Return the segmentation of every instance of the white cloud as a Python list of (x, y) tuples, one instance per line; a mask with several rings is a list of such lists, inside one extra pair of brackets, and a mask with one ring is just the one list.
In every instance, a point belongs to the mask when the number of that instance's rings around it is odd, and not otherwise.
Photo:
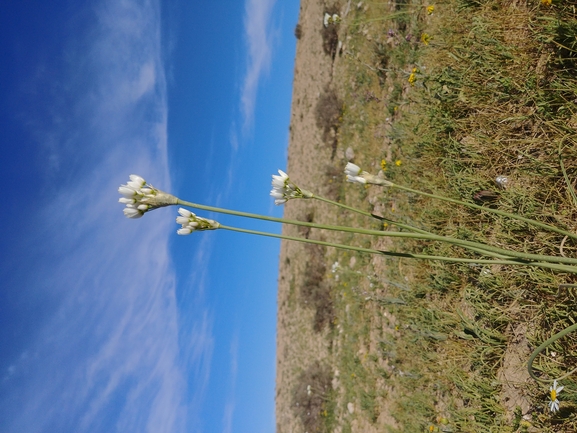
[(0, 423), (3, 431), (32, 433), (44, 431), (75, 432), (132, 431), (157, 433), (187, 431), (186, 423), (190, 401), (187, 368), (192, 368), (202, 393), (208, 382), (213, 345), (211, 316), (208, 312), (191, 322), (181, 316), (176, 300), (176, 277), (167, 242), (176, 229), (173, 211), (161, 208), (136, 221), (124, 218), (116, 189), (132, 173), (139, 173), (160, 189), (170, 190), (167, 156), (167, 102), (160, 36), (160, 6), (157, 1), (105, 0), (96, 7), (95, 21), (86, 26), (86, 33), (67, 49), (72, 66), (61, 79), (63, 92), (56, 96), (50, 111), (53, 120), (37, 130), (38, 138), (48, 137), (49, 173), (57, 173), (58, 181), (51, 185), (50, 201), (42, 204), (22, 244), (22, 249), (35, 246), (31, 254), (40, 261), (30, 264), (31, 271), (23, 276), (22, 289), (29, 298), (45, 299), (45, 317), (26, 349), (27, 355), (13, 360), (3, 376), (0, 391)]
[(223, 433), (232, 433), (234, 417), (234, 413), (236, 405), (235, 400), (236, 383), (238, 371), (238, 363), (239, 341), (238, 330), (234, 335), (230, 347), (230, 378), (231, 388), (224, 408), (223, 425)]
[(245, 6), (244, 27), (246, 43), (248, 51), (247, 68), (242, 88), (241, 101), (241, 110), (244, 122), (243, 127), (245, 129), (252, 127), (255, 105), (259, 83), (263, 75), (267, 73), (269, 69), (272, 57), (273, 33), (270, 22), (271, 14), (275, 0), (246, 0)]

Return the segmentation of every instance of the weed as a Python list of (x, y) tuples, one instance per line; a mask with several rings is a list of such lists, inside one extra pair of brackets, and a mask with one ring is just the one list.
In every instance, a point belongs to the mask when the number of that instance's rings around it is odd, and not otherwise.
[(326, 421), (330, 419), (330, 415), (329, 410), (332, 414), (332, 406), (330, 402), (332, 391), (332, 373), (328, 366), (316, 361), (300, 374), (292, 393), (292, 407), (295, 414), (301, 421), (304, 427), (305, 431), (312, 433), (321, 433), (330, 431), (330, 427)]
[(303, 35), (303, 31), (302, 27), (300, 23), (297, 23), (295, 27), (294, 34), (296, 38), (297, 39), (301, 39)]
[(315, 116), (317, 127), (322, 130), (323, 141), (333, 149), (333, 157), (338, 143), (337, 134), (340, 124), (343, 111), (343, 104), (341, 100), (338, 96), (334, 88), (327, 86), (319, 98), (315, 110)]
[[(338, 33), (338, 24), (331, 24), (322, 28), (321, 33), (323, 47), (323, 51), (333, 59), (335, 58), (337, 50), (339, 38)], [(339, 13), (340, 8), (337, 4), (329, 6), (325, 9), (325, 13), (331, 15)]]

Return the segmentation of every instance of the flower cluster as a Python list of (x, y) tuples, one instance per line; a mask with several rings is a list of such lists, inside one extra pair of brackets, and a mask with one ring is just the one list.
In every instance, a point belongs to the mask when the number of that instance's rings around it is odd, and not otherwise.
[(431, 39), (430, 35), (426, 33), (422, 33), (420, 38), (422, 43), (425, 45), (429, 45), (430, 39)]
[(182, 235), (189, 235), (194, 231), (213, 230), (219, 228), (220, 224), (216, 221), (200, 217), (188, 210), (181, 207), (177, 212), (181, 215), (176, 218), (177, 224), (181, 224), (182, 227), (178, 230), (177, 229), (177, 234)]
[(416, 74), (418, 71), (418, 70), (415, 66), (412, 70), (411, 74), (409, 75), (408, 82), (409, 82), (411, 86), (413, 86), (417, 79)]
[(338, 14), (334, 14), (332, 15), (328, 13), (325, 13), (324, 16), (323, 23), (326, 28), (330, 24), (337, 24), (341, 22), (341, 18)]
[(279, 175), (272, 175), (272, 186), (273, 188), (269, 194), (275, 199), (275, 204), (278, 205), (282, 204), (293, 198), (312, 198), (313, 194), (305, 190), (302, 190), (292, 182), (287, 174), (281, 170), (278, 169)]
[(554, 380), (553, 384), (550, 388), (550, 397), (549, 408), (552, 413), (559, 411), (559, 401), (557, 398), (557, 394), (558, 394), (565, 388), (562, 386), (558, 386), (557, 381), (558, 380)]
[(345, 168), (346, 179), (348, 182), (362, 184), (372, 184), (386, 186), (393, 186), (392, 182), (388, 181), (381, 177), (373, 175), (363, 170), (358, 166), (350, 162), (348, 162)]
[(161, 207), (176, 204), (177, 198), (169, 194), (155, 188), (149, 184), (141, 177), (131, 173), (129, 182), (125, 185), (121, 185), (117, 191), (124, 197), (119, 199), (119, 202), (127, 205), (123, 211), (126, 217), (131, 218), (140, 218), (148, 211)]

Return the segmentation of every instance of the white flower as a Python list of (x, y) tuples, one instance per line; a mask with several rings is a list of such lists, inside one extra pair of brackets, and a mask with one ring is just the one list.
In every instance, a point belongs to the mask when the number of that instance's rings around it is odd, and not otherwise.
[(346, 165), (344, 173), (346, 174), (346, 178), (347, 182), (362, 184), (372, 184), (386, 186), (393, 186), (392, 182), (386, 180), (381, 177), (373, 175), (363, 170), (358, 166), (350, 162)]
[(314, 195), (306, 190), (302, 190), (292, 182), (287, 174), (281, 170), (278, 170), (279, 175), (272, 175), (272, 186), (273, 188), (269, 194), (275, 199), (275, 204), (278, 205), (282, 204), (293, 198), (310, 198)]
[(124, 197), (119, 198), (119, 202), (126, 205), (123, 211), (126, 217), (134, 219), (142, 217), (146, 211), (178, 203), (176, 197), (159, 190), (150, 185), (140, 176), (132, 174), (129, 181), (126, 185), (122, 185), (118, 188), (118, 192)]
[(332, 19), (331, 15), (325, 12), (323, 21), (324, 27), (328, 27), (329, 23), (331, 23)]
[(550, 400), (549, 405), (550, 411), (554, 413), (558, 411), (559, 411), (559, 400), (557, 399), (557, 395), (565, 388), (562, 386), (558, 386), (557, 381), (558, 380), (554, 380), (553, 385), (549, 388), (550, 394)]
[(360, 167), (350, 162), (345, 166), (345, 172), (347, 181), (353, 183), (366, 184), (367, 180), (360, 175), (369, 173), (363, 171)]
[(200, 217), (188, 210), (183, 208), (179, 208), (178, 213), (181, 215), (176, 218), (177, 224), (181, 224), (182, 227), (178, 230), (177, 229), (177, 234), (182, 235), (189, 235), (194, 231), (213, 230), (219, 228), (220, 224), (216, 221)]
[(341, 19), (339, 15), (337, 14), (333, 14), (332, 17), (332, 22), (333, 24), (337, 24), (340, 23)]

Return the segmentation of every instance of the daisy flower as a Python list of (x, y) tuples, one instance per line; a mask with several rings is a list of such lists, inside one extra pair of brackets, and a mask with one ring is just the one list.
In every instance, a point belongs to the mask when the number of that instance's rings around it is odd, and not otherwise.
[(558, 386), (557, 381), (558, 380), (554, 380), (553, 385), (549, 388), (550, 393), (550, 397), (549, 406), (550, 411), (554, 413), (558, 411), (559, 411), (559, 401), (557, 397), (557, 395), (565, 388), (562, 386)]

